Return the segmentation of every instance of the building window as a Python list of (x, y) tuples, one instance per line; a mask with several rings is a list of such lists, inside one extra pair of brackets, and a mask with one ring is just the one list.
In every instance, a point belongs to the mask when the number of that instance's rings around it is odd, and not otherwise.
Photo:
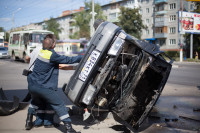
[(111, 13), (110, 12), (109, 17), (110, 20), (118, 18), (117, 17), (117, 13)]
[(111, 4), (111, 9), (116, 9), (116, 4), (112, 5)]
[(171, 34), (175, 34), (176, 32), (176, 27), (170, 27), (169, 30)]
[(149, 8), (146, 8), (146, 13), (149, 13)]
[(142, 14), (143, 12), (143, 11), (140, 7), (139, 13)]
[(176, 9), (176, 3), (173, 3), (169, 5), (169, 9), (172, 10), (172, 9)]
[(165, 45), (165, 40), (163, 39), (159, 40), (157, 40), (160, 47), (161, 46)]
[(157, 34), (162, 33), (163, 33), (163, 28), (161, 27), (159, 27), (155, 29), (155, 33), (159, 33)]
[(176, 15), (170, 15), (170, 17), (169, 21), (172, 22), (176, 20)]
[(149, 24), (149, 19), (146, 19), (146, 24)]
[(175, 45), (176, 43), (176, 39), (169, 39), (169, 45)]
[(146, 35), (149, 35), (149, 29), (146, 30)]
[(164, 4), (160, 5), (155, 7), (157, 8), (155, 8), (157, 12), (158, 11), (163, 11), (165, 8)]
[(160, 22), (164, 21), (164, 16), (160, 16), (155, 18), (155, 22)]

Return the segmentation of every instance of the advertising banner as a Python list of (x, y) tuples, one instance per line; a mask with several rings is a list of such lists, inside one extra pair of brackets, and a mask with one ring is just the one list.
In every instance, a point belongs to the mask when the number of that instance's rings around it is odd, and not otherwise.
[(182, 25), (182, 31), (185, 32), (195, 33), (199, 34), (198, 33), (200, 34), (200, 15), (199, 13), (183, 12), (182, 13), (182, 24), (181, 21), (181, 11), (179, 11), (179, 31), (181, 31), (181, 23)]

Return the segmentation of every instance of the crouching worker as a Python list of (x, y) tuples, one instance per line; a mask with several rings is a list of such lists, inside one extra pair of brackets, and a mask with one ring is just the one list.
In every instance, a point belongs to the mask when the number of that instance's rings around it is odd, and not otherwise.
[(50, 106), (52, 107), (52, 108), (56, 113), (64, 124), (65, 127), (67, 131), (67, 133), (73, 133), (77, 132), (72, 128), (71, 121), (71, 119), (69, 115), (66, 107), (64, 103), (60, 97), (57, 93), (58, 78), (59, 70), (59, 64), (71, 64), (80, 62), (82, 56), (69, 57), (67, 56), (62, 56), (56, 53), (54, 50), (56, 43), (55, 38), (52, 34), (52, 38), (51, 36), (44, 39), (43, 43), (43, 47), (40, 52), (37, 59), (36, 59), (32, 73), (30, 73), (27, 79), (28, 81), (28, 88), (32, 98), (31, 104), (36, 106), (38, 107), (42, 107), (43, 105), (41, 104), (45, 103)]

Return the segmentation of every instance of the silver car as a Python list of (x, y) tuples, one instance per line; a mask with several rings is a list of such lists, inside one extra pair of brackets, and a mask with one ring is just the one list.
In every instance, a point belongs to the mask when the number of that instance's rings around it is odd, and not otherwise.
[(0, 58), (8, 58), (9, 57), (7, 48), (3, 47), (0, 47)]

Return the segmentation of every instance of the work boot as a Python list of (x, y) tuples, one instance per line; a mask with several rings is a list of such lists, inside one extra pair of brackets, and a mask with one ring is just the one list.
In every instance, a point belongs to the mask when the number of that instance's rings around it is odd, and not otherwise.
[(32, 123), (33, 118), (33, 114), (28, 113), (27, 116), (26, 122), (25, 126), (26, 130), (30, 130), (33, 126), (33, 121)]
[(72, 127), (71, 122), (65, 122), (64, 125), (67, 131), (66, 133), (77, 133)]

